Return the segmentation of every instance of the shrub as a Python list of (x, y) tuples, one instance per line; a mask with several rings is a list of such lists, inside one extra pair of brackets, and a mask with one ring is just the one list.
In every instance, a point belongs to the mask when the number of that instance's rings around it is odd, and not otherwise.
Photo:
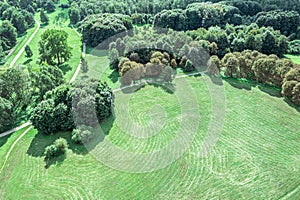
[(55, 140), (53, 144), (49, 146), (46, 147), (45, 150), (44, 154), (46, 159), (51, 159), (49, 158), (55, 157), (61, 155), (65, 153), (68, 147), (68, 145), (67, 141), (63, 138), (58, 138), (60, 139)]
[(72, 133), (72, 141), (78, 144), (82, 144), (86, 143), (90, 141), (94, 138), (95, 134), (94, 136), (93, 128), (88, 126), (81, 126), (77, 129), (74, 129)]

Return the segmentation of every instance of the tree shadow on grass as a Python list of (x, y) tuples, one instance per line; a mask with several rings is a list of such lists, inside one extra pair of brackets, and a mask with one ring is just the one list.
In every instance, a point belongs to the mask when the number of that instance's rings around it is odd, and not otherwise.
[(298, 112), (300, 113), (300, 106), (295, 105), (294, 103), (289, 100), (290, 99), (285, 98), (284, 100), (287, 104), (293, 108)]
[(47, 169), (52, 165), (57, 165), (57, 166), (61, 165), (66, 158), (66, 154), (62, 154), (62, 155), (55, 157), (53, 157), (49, 159), (45, 159), (45, 168)]
[[(70, 132), (59, 132), (55, 134), (51, 135), (47, 135), (40, 133), (36, 134), (34, 139), (32, 141), (27, 151), (27, 154), (34, 157), (44, 157), (44, 152), (46, 147), (52, 144), (55, 140), (59, 138), (63, 138), (67, 141), (69, 146), (68, 149), (69, 149), (74, 153), (80, 155), (84, 155), (88, 154), (90, 150), (94, 149), (99, 143), (103, 141), (106, 135), (108, 135), (113, 125), (115, 119), (112, 115), (111, 117), (102, 122), (101, 121), (101, 125), (95, 129), (96, 134), (97, 134), (95, 138), (91, 141), (88, 143), (83, 145), (74, 143), (71, 138), (72, 138), (72, 133)], [(55, 157), (48, 160), (45, 160), (46, 163), (45, 168), (49, 168), (50, 166), (56, 164), (60, 164), (64, 160), (67, 158), (62, 155), (61, 156)]]
[(249, 92), (252, 88), (253, 87), (257, 86), (256, 85), (249, 82), (242, 81), (237, 79), (231, 78), (223, 78), (223, 80), (224, 80), (228, 83), (233, 87), (239, 89), (249, 90)]
[(33, 59), (31, 58), (29, 59), (28, 59), (24, 62), (22, 63), (25, 65), (30, 64), (28, 63), (32, 62)]
[(0, 138), (0, 148), (5, 144), (11, 135), (12, 134), (5, 136)]

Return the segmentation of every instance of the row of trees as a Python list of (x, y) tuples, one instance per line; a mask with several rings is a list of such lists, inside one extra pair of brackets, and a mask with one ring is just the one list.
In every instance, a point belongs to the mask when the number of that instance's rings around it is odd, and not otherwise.
[(155, 15), (154, 22), (155, 27), (167, 28), (171, 28), (178, 31), (185, 30), (192, 30), (196, 29), (200, 27), (208, 28), (212, 26), (224, 26), (228, 23), (237, 25), (242, 23), (242, 18), (240, 15), (240, 11), (235, 7), (222, 4), (215, 4), (208, 2), (204, 3), (195, 3), (188, 5), (186, 9), (184, 10), (181, 9), (165, 10)]
[(291, 99), (296, 105), (300, 105), (300, 68), (294, 64), (288, 59), (281, 59), (275, 55), (266, 55), (255, 51), (245, 50), (247, 51), (239, 52), (229, 53), (224, 56), (221, 60), (216, 57), (212, 57), (211, 60), (216, 67), (222, 72), (224, 76), (228, 77), (239, 78), (244, 78), (250, 80), (258, 81), (260, 83), (267, 84), (272, 86), (277, 87), (282, 89), (282, 95), (287, 98)]
[(210, 42), (215, 42), (217, 45), (217, 54), (221, 59), (226, 53), (233, 52), (240, 52), (247, 49), (252, 50), (256, 50), (265, 54), (275, 54), (280, 57), (288, 51), (288, 39), (278, 31), (274, 31), (272, 28), (260, 27), (257, 24), (253, 23), (249, 25), (242, 25), (238, 26), (226, 25), (225, 29), (221, 29), (220, 27), (211, 27), (208, 29), (200, 28), (196, 30), (192, 31), (188, 31), (187, 34), (197, 41), (206, 40)]
[(79, 126), (83, 125), (93, 127), (97, 126), (99, 122), (105, 119), (111, 115), (112, 111), (111, 111), (113, 103), (113, 95), (111, 89), (106, 85), (108, 84), (95, 80), (90, 80), (88, 81), (78, 81), (71, 85), (64, 84), (45, 94), (43, 101), (36, 106), (31, 115), (31, 120), (35, 128), (41, 133), (46, 134), (50, 134), (62, 131), (72, 130), (76, 125)]

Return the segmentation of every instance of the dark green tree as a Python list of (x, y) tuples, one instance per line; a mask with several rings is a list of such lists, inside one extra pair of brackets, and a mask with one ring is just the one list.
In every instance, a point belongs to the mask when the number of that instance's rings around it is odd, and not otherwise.
[(7, 130), (13, 126), (15, 117), (14, 116), (14, 111), (13, 106), (11, 102), (1, 97), (0, 98), (0, 120), (1, 118), (0, 125), (0, 133), (1, 133)]
[(41, 10), (40, 13), (40, 19), (42, 23), (47, 25), (49, 23), (49, 19), (47, 15), (44, 10)]
[(31, 49), (27, 44), (25, 47), (25, 49), (26, 57), (29, 58), (31, 58), (33, 55), (33, 53)]

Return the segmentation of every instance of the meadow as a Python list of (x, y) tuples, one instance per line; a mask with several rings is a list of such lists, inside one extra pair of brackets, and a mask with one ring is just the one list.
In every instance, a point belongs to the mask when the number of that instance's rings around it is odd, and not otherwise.
[[(21, 139), (14, 149), (0, 177), (1, 186), (0, 191), (0, 199), (6, 199), (201, 199), (297, 199), (300, 194), (300, 146), (299, 139), (300, 115), (299, 108), (292, 107), (279, 95), (278, 91), (265, 86), (228, 79), (223, 80), (219, 87), (224, 89), (226, 100), (220, 102), (226, 106), (223, 131), (217, 136), (218, 140), (206, 157), (202, 155), (201, 149), (211, 122), (213, 109), (212, 98), (208, 85), (209, 78), (205, 76), (175, 78), (174, 92), (168, 92), (162, 87), (155, 85), (145, 85), (134, 92), (130, 90), (125, 91), (115, 90), (115, 99), (114, 116), (101, 124), (102, 129), (106, 136), (100, 140), (96, 141), (88, 152), (84, 146), (72, 144), (69, 133), (59, 133), (49, 136), (42, 135), (33, 129)], [(192, 130), (192, 126), (196, 126), (192, 140), (183, 154), (164, 167), (170, 157), (166, 156), (159, 160), (152, 157), (146, 162), (146, 166), (158, 167), (154, 170), (143, 171), (142, 167), (145, 163), (125, 156), (121, 159), (115, 151), (110, 151), (109, 144), (114, 146), (126, 153), (133, 153), (137, 155), (159, 152), (166, 147), (180, 135), (185, 143), (183, 128)], [(96, 78), (100, 76), (108, 81), (109, 85), (115, 89), (119, 86), (113, 75), (113, 71), (108, 68), (102, 68), (108, 60), (104, 53), (98, 56), (87, 55), (89, 63), (89, 71), (85, 74), (81, 72), (77, 78), (83, 79), (92, 75)], [(65, 137), (70, 145), (66, 155), (54, 159), (46, 163), (43, 156), (44, 148), (60, 137)], [(183, 101), (182, 95), (192, 96), (196, 101), (191, 103)], [(184, 115), (184, 111), (188, 112), (192, 105), (195, 109), (193, 114)], [(179, 146), (173, 146), (169, 152), (177, 152)], [(148, 130), (156, 130), (153, 134)], [(149, 135), (142, 135), (145, 131)], [(126, 104), (129, 109), (124, 109)]]

